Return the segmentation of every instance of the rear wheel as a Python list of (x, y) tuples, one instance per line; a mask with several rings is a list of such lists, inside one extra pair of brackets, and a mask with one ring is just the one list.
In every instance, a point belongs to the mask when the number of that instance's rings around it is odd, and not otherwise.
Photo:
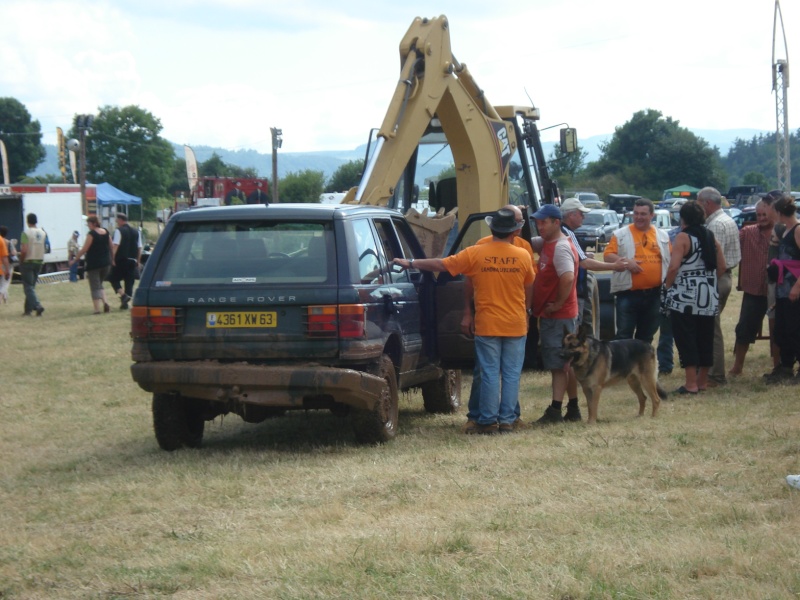
[(461, 389), (461, 370), (445, 370), (441, 377), (434, 381), (427, 382), (421, 386), (422, 393), (425, 410), (430, 413), (440, 413), (447, 414), (456, 412), (460, 405)]
[(395, 369), (391, 359), (388, 355), (383, 355), (377, 366), (371, 373), (384, 379), (385, 383), (380, 397), (371, 410), (360, 409), (354, 410), (352, 415), (354, 432), (358, 442), (364, 444), (374, 444), (388, 442), (396, 436), (399, 414), (399, 396)]
[(600, 339), (607, 340), (615, 339), (616, 331), (615, 306), (613, 301), (610, 302), (601, 302), (600, 309), (600, 324), (601, 328), (600, 333)]
[(601, 330), (600, 295), (596, 279), (591, 273), (587, 273), (587, 278), (586, 282), (587, 288), (587, 298), (584, 299), (583, 306), (583, 313), (581, 316), (581, 326), (588, 334), (600, 339)]
[(615, 309), (614, 296), (610, 290), (611, 275), (607, 273), (600, 273), (595, 275), (596, 285), (599, 292), (600, 304), (599, 310), (600, 330), (600, 339), (607, 340), (614, 339), (616, 332)]
[(154, 428), (157, 441), (162, 450), (173, 451), (185, 446), (195, 448), (201, 446), (204, 428), (204, 419), (199, 405), (191, 400), (175, 394), (154, 394), (152, 405)]

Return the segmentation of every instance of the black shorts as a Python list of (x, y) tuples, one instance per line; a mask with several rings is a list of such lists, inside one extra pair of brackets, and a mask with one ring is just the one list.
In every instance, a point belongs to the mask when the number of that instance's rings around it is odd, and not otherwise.
[(670, 310), (670, 316), (673, 329), (673, 335), (682, 368), (691, 367), (711, 367), (713, 363), (713, 349), (715, 317), (685, 314)]
[(758, 335), (762, 330), (764, 316), (766, 315), (768, 307), (768, 301), (766, 296), (757, 296), (744, 292), (742, 299), (739, 320), (735, 328), (736, 344), (741, 345), (748, 345), (755, 342)]

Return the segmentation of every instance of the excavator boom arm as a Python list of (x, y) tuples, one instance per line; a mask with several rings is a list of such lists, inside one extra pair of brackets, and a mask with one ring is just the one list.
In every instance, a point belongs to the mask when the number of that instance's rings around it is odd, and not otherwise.
[(504, 204), (508, 194), (508, 164), (517, 148), (512, 125), (502, 120), (466, 67), (454, 58), (450, 45), (449, 23), (445, 16), (432, 19), (416, 18), (400, 43), (401, 75), (378, 135), (377, 147), (365, 169), (361, 184), (356, 192), (352, 189), (345, 201), (376, 205), (388, 205), (394, 193), (394, 189), (432, 119), (438, 118), (451, 148), (456, 170), (458, 207), (462, 214), (495, 210)]

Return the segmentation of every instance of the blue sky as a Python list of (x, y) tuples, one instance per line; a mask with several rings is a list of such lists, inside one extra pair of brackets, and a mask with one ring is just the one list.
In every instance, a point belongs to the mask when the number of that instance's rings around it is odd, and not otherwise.
[[(163, 124), (162, 136), (174, 142), (270, 152), (270, 126), (283, 129), (283, 151), (350, 150), (365, 142), (370, 128), (380, 125), (399, 75), (398, 44), (414, 18), (445, 14), (449, 17), (453, 54), (466, 64), (492, 103), (529, 104), (529, 96), (541, 110), (543, 127), (568, 122), (582, 138), (611, 133), (639, 110), (652, 107), (694, 129), (775, 129), (775, 97), (770, 88), (774, 0), (674, 0), (668, 4), (625, 0), (510, 0), (500, 3), (469, 1), (420, 2), (296, 0), (292, 2), (264, 0), (193, 1), (5, 0), (0, 5), (0, 95), (18, 98), (42, 125), (45, 143), (54, 143), (56, 125), (68, 129), (74, 114), (95, 112), (99, 106), (136, 104), (152, 112)], [(800, 39), (800, 5), (784, 0), (781, 6), (788, 36), (791, 65)], [(800, 88), (789, 88), (790, 129), (800, 128)]]

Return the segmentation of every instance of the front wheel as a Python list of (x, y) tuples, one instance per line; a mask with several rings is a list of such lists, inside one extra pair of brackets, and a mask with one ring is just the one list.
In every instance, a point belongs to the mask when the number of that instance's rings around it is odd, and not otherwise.
[(162, 450), (173, 451), (183, 447), (197, 448), (201, 445), (204, 428), (204, 420), (198, 404), (177, 394), (162, 394), (158, 393), (153, 395), (152, 407), (154, 428), (157, 441)]
[(437, 413), (448, 414), (456, 412), (460, 406), (461, 388), (461, 370), (445, 370), (441, 377), (436, 380), (427, 382), (421, 386), (422, 393), (425, 410), (430, 413)]
[(380, 397), (371, 410), (359, 409), (352, 411), (353, 427), (357, 441), (362, 444), (378, 444), (388, 442), (396, 436), (399, 416), (399, 398), (397, 380), (394, 365), (390, 357), (384, 354), (375, 368), (370, 373), (384, 379), (385, 383)]

